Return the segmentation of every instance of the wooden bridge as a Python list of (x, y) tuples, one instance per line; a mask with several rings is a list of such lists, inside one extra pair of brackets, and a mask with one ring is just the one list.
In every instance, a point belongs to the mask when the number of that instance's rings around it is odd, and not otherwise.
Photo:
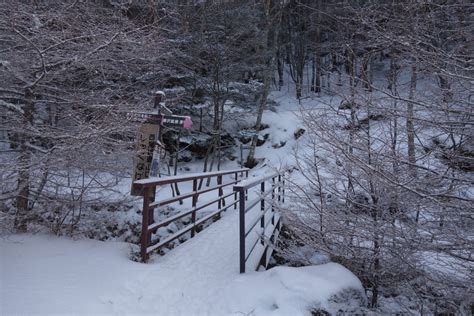
[[(267, 267), (281, 228), (281, 218), (278, 211), (285, 199), (285, 179), (283, 173), (272, 173), (264, 176), (248, 178), (249, 170), (245, 168), (225, 171), (209, 172), (139, 180), (134, 182), (143, 192), (143, 203), (141, 241), (141, 257), (143, 262), (147, 262), (151, 254), (158, 252), (177, 240), (188, 235), (191, 239), (207, 225), (215, 222), (220, 218), (223, 212), (230, 211), (239, 212), (238, 221), (234, 224), (239, 227), (239, 264), (241, 273), (245, 272), (247, 267), (257, 270), (261, 267)], [(162, 199), (156, 189), (169, 185), (176, 187), (178, 184), (192, 188), (187, 192), (183, 192), (179, 195)], [(189, 223), (165, 238), (151, 238), (159, 229), (179, 221)], [(177, 203), (183, 204), (185, 209), (159, 221), (155, 221), (155, 212), (160, 212), (164, 206), (178, 205)]]

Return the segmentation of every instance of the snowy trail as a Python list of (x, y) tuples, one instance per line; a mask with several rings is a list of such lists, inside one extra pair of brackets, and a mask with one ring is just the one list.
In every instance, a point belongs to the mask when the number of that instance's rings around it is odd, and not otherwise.
[(236, 211), (230, 211), (219, 221), (215, 223), (196, 236), (162, 257), (153, 256), (146, 274), (142, 274), (126, 285), (120, 296), (112, 297), (108, 299), (112, 303), (114, 312), (125, 315), (131, 312), (148, 313), (164, 315), (182, 315), (225, 314), (231, 312), (220, 304), (229, 284), (239, 275), (238, 266), (238, 217)]
[(362, 284), (352, 273), (340, 265), (333, 263), (301, 268), (277, 267), (265, 272), (247, 273), (243, 275), (238, 274), (237, 212), (230, 212), (224, 218), (163, 257), (155, 256), (148, 265), (128, 260), (129, 244), (116, 242), (102, 242), (90, 240), (75, 240), (39, 235), (16, 235), (0, 238), (1, 263), (0, 268), (0, 315), (156, 315), (160, 316), (217, 315), (292, 316), (309, 315), (309, 307), (320, 306), (336, 312), (340, 307), (329, 302), (331, 296), (345, 289), (353, 289), (363, 294)]

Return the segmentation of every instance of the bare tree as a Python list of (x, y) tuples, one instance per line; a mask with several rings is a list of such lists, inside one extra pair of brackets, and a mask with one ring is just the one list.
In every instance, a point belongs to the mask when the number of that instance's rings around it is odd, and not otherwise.
[(256, 166), (255, 153), (258, 137), (258, 131), (260, 130), (262, 121), (263, 113), (266, 107), (268, 96), (270, 92), (270, 88), (276, 64), (277, 41), (278, 27), (281, 18), (282, 10), (280, 1), (274, 0), (269, 0), (267, 1), (263, 1), (264, 23), (264, 31), (266, 38), (263, 50), (263, 86), (259, 98), (257, 110), (257, 116), (255, 126), (255, 133), (252, 138), (250, 149), (245, 164), (248, 167)]
[[(18, 230), (25, 231), (29, 222), (38, 221), (37, 217), (45, 217), (38, 212), (42, 205), (45, 213), (52, 212), (48, 205), (53, 199), (63, 211), (59, 217), (72, 223), (78, 221), (77, 213), (72, 216), (79, 205), (99, 203), (98, 192), (111, 189), (116, 185), (117, 177), (128, 174), (128, 164), (131, 153), (126, 150), (133, 140), (135, 126), (125, 119), (124, 111), (146, 105), (143, 91), (151, 90), (154, 82), (144, 82), (139, 78), (148, 71), (158, 71), (156, 62), (159, 58), (159, 41), (149, 39), (157, 34), (157, 19), (150, 18), (150, 23), (136, 24), (116, 8), (100, 5), (75, 2), (19, 3), (15, 1), (6, 1), (0, 7), (0, 40), (2, 48), (0, 52), (0, 76), (2, 83), (0, 90), (1, 120), (2, 129), (6, 129), (8, 135), (1, 141), (8, 145), (2, 147), (2, 200), (16, 210), (15, 225)], [(98, 176), (103, 171), (109, 176)]]
[[(295, 208), (289, 215), (293, 228), (306, 240), (348, 266), (361, 278), (369, 293), (371, 305), (376, 309), (384, 295), (403, 295), (416, 302), (406, 308), (424, 313), (446, 312), (467, 314), (472, 305), (472, 242), (469, 238), (472, 233), (472, 210), (473, 196), (469, 192), (472, 181), (472, 161), (468, 157), (472, 149), (472, 105), (471, 96), (472, 65), (466, 65), (465, 34), (469, 26), (462, 12), (473, 8), (465, 2), (426, 3), (412, 1), (386, 4), (352, 3), (344, 8), (345, 13), (327, 12), (344, 26), (351, 25), (352, 34), (347, 31), (346, 59), (347, 71), (341, 86), (336, 91), (343, 102), (340, 106), (329, 102), (324, 110), (306, 111), (301, 115), (309, 132), (305, 149), (300, 148), (296, 155), (301, 174), (310, 185), (301, 187), (300, 181), (293, 181)], [(373, 75), (373, 81), (364, 70), (388, 68)], [(380, 51), (380, 60), (368, 57)]]

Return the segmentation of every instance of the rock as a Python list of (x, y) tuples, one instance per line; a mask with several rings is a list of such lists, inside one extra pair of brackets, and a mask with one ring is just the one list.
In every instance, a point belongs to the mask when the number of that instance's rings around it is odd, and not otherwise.
[(186, 150), (181, 152), (180, 151), (178, 158), (178, 162), (188, 162), (192, 161), (192, 153), (190, 151)]
[(353, 108), (359, 108), (359, 104), (358, 104), (355, 102), (350, 102), (346, 100), (342, 100), (339, 106), (339, 109), (342, 110), (347, 110)]
[(212, 136), (204, 133), (197, 133), (181, 138), (180, 143), (180, 147), (182, 148), (186, 147), (190, 154), (195, 156), (196, 158), (200, 159), (204, 158), (212, 141)]
[(466, 148), (460, 147), (454, 150), (452, 149), (444, 149), (442, 152), (442, 157), (447, 163), (452, 168), (468, 172), (474, 171), (474, 151), (470, 151)]
[(258, 135), (257, 141), (256, 145), (258, 146), (262, 146), (264, 144), (266, 140), (265, 136)]
[(235, 156), (236, 155), (230, 154), (225, 156), (231, 161), (233, 161), (237, 159), (237, 157)]
[(203, 88), (199, 88), (199, 87), (192, 91), (193, 100), (194, 104), (198, 104), (206, 102), (205, 101), (206, 92)]
[[(265, 123), (261, 123), (260, 127), (258, 131), (262, 131), (263, 130), (269, 128), (269, 125)], [(256, 127), (255, 128), (256, 130)]]
[(281, 141), (278, 143), (272, 144), (272, 147), (276, 149), (276, 148), (280, 148), (285, 146), (286, 145), (286, 141)]
[(239, 136), (239, 140), (242, 144), (246, 144), (250, 142), (251, 141), (251, 137), (245, 136), (241, 136), (240, 138)]
[(369, 124), (370, 121), (379, 121), (385, 118), (383, 115), (379, 114), (371, 114), (367, 117), (365, 117), (361, 119), (359, 119), (359, 125), (365, 125)]
[(260, 160), (256, 159), (253, 159), (245, 161), (244, 166), (247, 168), (252, 168), (256, 166), (259, 162), (261, 159)]
[(295, 140), (296, 139), (297, 139), (301, 137), (306, 131), (306, 130), (302, 128), (298, 128), (294, 133)]
[(226, 133), (221, 135), (221, 146), (224, 147), (230, 147), (235, 145), (235, 141), (233, 137), (230, 134)]

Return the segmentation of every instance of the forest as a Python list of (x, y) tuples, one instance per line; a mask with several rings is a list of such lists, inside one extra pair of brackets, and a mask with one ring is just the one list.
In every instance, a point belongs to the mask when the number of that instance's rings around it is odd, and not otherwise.
[[(166, 153), (159, 171), (162, 176), (246, 167), (252, 170), (285, 170), (288, 174), (288, 198), (290, 202), (281, 210), (285, 225), (273, 265), (305, 266), (314, 264), (305, 252), (317, 253), (351, 271), (362, 283), (367, 300), (355, 310), (340, 309), (341, 314), (474, 314), (474, 106), (473, 4), (468, 0), (395, 0), (391, 1), (321, 0), (99, 0), (37, 1), (3, 0), (0, 6), (0, 236), (39, 232), (61, 236), (137, 243), (140, 229), (140, 201), (129, 193), (139, 123), (128, 119), (127, 112), (153, 111), (155, 92), (163, 91), (166, 105), (174, 114), (190, 116), (194, 122), (192, 130), (167, 129), (161, 134)], [(312, 315), (330, 314), (322, 309)], [(180, 194), (177, 186), (172, 194)]]

